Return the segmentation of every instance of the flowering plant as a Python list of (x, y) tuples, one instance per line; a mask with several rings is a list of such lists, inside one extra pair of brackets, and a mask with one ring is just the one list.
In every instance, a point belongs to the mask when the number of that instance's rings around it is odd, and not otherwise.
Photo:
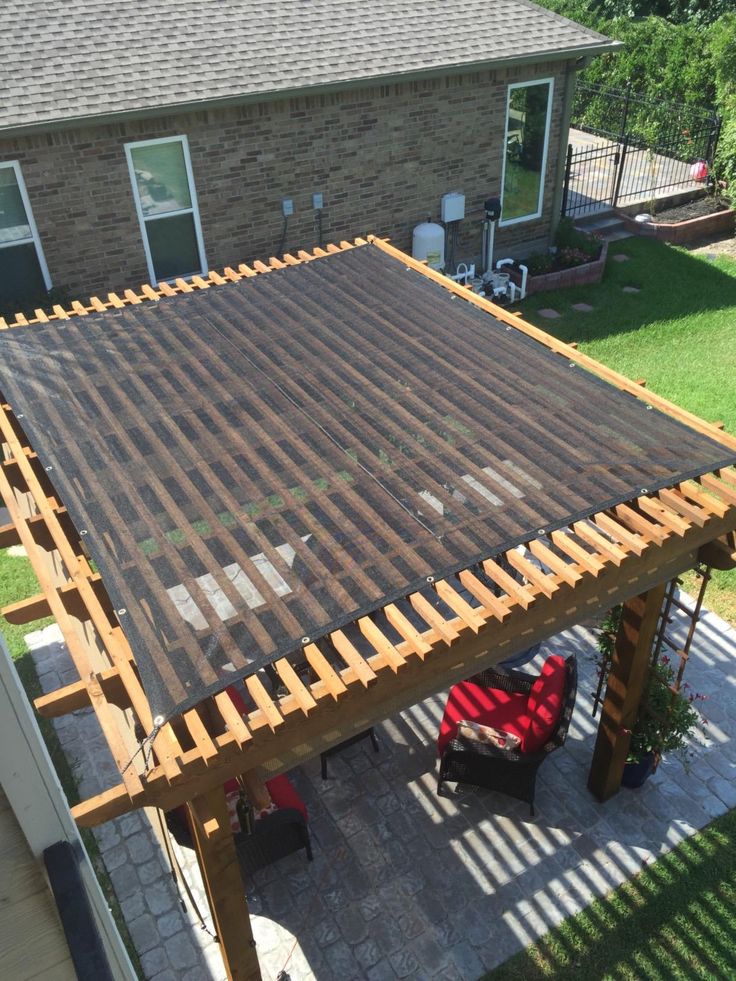
[(691, 733), (707, 722), (694, 707), (695, 703), (704, 700), (707, 696), (693, 691), (687, 683), (680, 689), (675, 688), (676, 674), (668, 656), (663, 656), (658, 662), (650, 667), (650, 674), (636, 723), (631, 731), (628, 762), (636, 762), (649, 753), (653, 753), (657, 764), (664, 752), (683, 750)]
[(590, 253), (579, 248), (571, 247), (563, 247), (558, 249), (557, 256), (557, 264), (559, 268), (570, 268), (584, 264), (590, 261), (592, 257)]
[(602, 245), (600, 238), (594, 233), (587, 233), (574, 227), (572, 219), (563, 217), (556, 232), (554, 245), (549, 248), (547, 253), (535, 254), (525, 260), (529, 273), (533, 276), (564, 269), (572, 268), (589, 262), (599, 257)]
[[(675, 688), (677, 676), (668, 655), (663, 655), (658, 662), (650, 666), (649, 675), (636, 722), (630, 732), (631, 736), (627, 762), (637, 762), (650, 752), (654, 755), (656, 766), (664, 753), (685, 749), (690, 734), (708, 722), (695, 708), (695, 704), (703, 701), (708, 697), (694, 691), (687, 682), (679, 689)], [(620, 605), (610, 610), (601, 624), (596, 659), (601, 686), (607, 678), (621, 621), (622, 609)]]

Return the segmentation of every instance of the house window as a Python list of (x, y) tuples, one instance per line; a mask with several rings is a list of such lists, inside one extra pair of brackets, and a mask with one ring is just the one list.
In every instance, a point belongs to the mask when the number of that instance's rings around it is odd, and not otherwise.
[(133, 143), (125, 146), (151, 281), (156, 282), (202, 273), (206, 267), (202, 236), (187, 139), (183, 136)]
[(542, 210), (550, 128), (553, 79), (547, 79), (536, 82), (528, 82), (509, 85), (508, 95), (502, 185), (502, 215), (500, 224), (505, 225), (540, 218)]
[(19, 163), (15, 162), (0, 163), (0, 305), (4, 313), (15, 312), (13, 308), (36, 298), (41, 303), (41, 294), (51, 289), (51, 282), (27, 194)]

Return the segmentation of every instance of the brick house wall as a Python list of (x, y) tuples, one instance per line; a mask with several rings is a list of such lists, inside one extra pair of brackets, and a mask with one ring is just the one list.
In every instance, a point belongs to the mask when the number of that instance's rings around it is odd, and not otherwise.
[(524, 253), (548, 244), (558, 163), (567, 73), (573, 70), (571, 62), (551, 62), (520, 68), (460, 75), (304, 97), (0, 139), (0, 161), (19, 159), (53, 284), (75, 297), (138, 286), (149, 278), (123, 145), (127, 142), (179, 135), (188, 136), (208, 267), (213, 269), (274, 255), (281, 237), (281, 199), (293, 197), (296, 214), (288, 221), (287, 252), (318, 244), (311, 193), (322, 192), (325, 243), (372, 232), (388, 236), (399, 247), (410, 251), (412, 228), (429, 214), (438, 219), (440, 196), (456, 189), (466, 194), (466, 214), (457, 258), (479, 252), (483, 200), (500, 192), (508, 83), (553, 77), (555, 84), (542, 218), (497, 231), (495, 255)]

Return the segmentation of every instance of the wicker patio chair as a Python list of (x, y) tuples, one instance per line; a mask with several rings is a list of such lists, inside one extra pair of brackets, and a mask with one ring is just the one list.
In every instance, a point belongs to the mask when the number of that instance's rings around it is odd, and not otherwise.
[[(565, 660), (566, 673), (561, 712), (556, 729), (541, 749), (535, 752), (524, 752), (520, 749), (502, 749), (492, 744), (469, 740), (457, 735), (448, 741), (441, 755), (437, 794), (442, 794), (444, 781), (455, 781), (497, 791), (529, 803), (533, 816), (537, 773), (541, 765), (551, 753), (562, 746), (566, 739), (575, 702), (577, 687), (577, 670), (575, 657), (571, 656)], [(516, 671), (489, 669), (468, 680), (483, 689), (493, 689), (515, 694), (528, 696), (537, 677)], [(490, 718), (486, 723), (492, 725)]]
[(309, 861), (313, 860), (313, 855), (307, 822), (301, 812), (294, 808), (282, 808), (256, 821), (252, 834), (238, 833), (234, 835), (234, 839), (242, 874), (245, 882), (249, 885), (249, 877), (255, 872), (303, 848)]

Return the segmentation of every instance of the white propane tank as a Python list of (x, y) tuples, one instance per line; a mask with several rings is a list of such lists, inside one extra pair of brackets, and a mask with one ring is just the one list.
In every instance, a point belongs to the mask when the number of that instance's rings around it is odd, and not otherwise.
[(445, 229), (439, 224), (428, 220), (414, 227), (413, 233), (412, 256), (419, 260), (426, 260), (429, 266), (436, 270), (444, 270), (444, 257)]

